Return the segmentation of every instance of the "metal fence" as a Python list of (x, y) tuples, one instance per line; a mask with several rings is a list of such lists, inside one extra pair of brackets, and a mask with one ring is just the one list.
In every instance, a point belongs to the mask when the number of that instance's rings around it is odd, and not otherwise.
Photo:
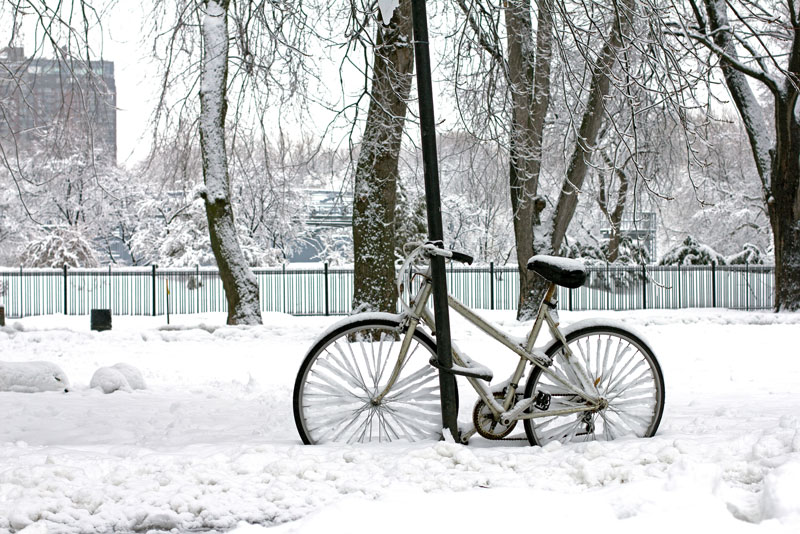
[[(93, 308), (111, 308), (113, 315), (144, 315), (185, 314), (228, 311), (224, 291), (216, 268), (160, 269), (149, 267), (117, 269), (0, 269), (0, 302), (8, 318), (51, 314), (88, 315)], [(770, 266), (614, 266), (590, 266), (587, 283), (581, 289), (559, 289), (559, 304), (562, 309), (583, 310), (671, 309), (694, 307), (713, 307), (753, 310), (772, 309), (774, 297), (774, 269)], [(353, 293), (353, 269), (329, 268), (326, 264), (323, 268), (306, 269), (282, 268), (254, 269), (259, 288), (261, 307), (264, 312), (281, 312), (299, 315), (341, 315), (350, 313)], [(480, 309), (515, 310), (518, 304), (519, 283), (516, 265), (498, 267), (491, 265), (480, 267), (450, 266), (447, 273), (449, 291), (468, 306)]]

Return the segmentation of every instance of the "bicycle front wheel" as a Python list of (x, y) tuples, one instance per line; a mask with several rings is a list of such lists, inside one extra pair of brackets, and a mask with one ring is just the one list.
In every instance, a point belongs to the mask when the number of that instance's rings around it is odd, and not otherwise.
[[(399, 354), (405, 335), (396, 319), (373, 319), (348, 322), (330, 332), (312, 347), (302, 364), (294, 388), (294, 415), (297, 428), (304, 443), (311, 444), (334, 442), (383, 442), (399, 440), (435, 440), (441, 437), (441, 415), (438, 374), (428, 361), (436, 352), (435, 344), (426, 333), (415, 331), (404, 355)], [(380, 398), (387, 388), (395, 370), (399, 371), (387, 393)]]
[(597, 325), (579, 329), (567, 335), (566, 340), (572, 355), (585, 370), (590, 383), (578, 379), (579, 373), (566, 356), (563, 344), (557, 343), (546, 352), (554, 361), (550, 368), (560, 379), (578, 388), (592, 398), (600, 399), (601, 409), (548, 417), (548, 412), (578, 408), (586, 404), (582, 398), (536, 367), (531, 372), (525, 390), (525, 398), (540, 396), (541, 400), (533, 412), (542, 417), (524, 420), (526, 434), (531, 445), (543, 445), (555, 440), (563, 443), (615, 439), (626, 436), (651, 437), (657, 431), (664, 408), (665, 393), (663, 376), (657, 359), (647, 344), (635, 335), (618, 327)]

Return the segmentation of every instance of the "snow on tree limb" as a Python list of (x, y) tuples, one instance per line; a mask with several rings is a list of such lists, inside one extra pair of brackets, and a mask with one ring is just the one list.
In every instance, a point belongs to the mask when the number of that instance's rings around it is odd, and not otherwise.
[(224, 123), (226, 106), (223, 91), (227, 74), (228, 38), (226, 25), (227, 19), (225, 9), (215, 0), (208, 0), (202, 26), (205, 59), (202, 65), (200, 93), (207, 112), (200, 115), (200, 127), (208, 151), (207, 166), (206, 195), (208, 202), (213, 203), (228, 198), (227, 185), (224, 180), (217, 179), (227, 173), (227, 159), (224, 151), (225, 143)]
[[(766, 122), (759, 102), (748, 82), (748, 76), (761, 81), (777, 96), (777, 88), (781, 86), (773, 79), (760, 71), (750, 72), (754, 69), (742, 69), (733, 41), (733, 37), (727, 15), (725, 3), (718, 0), (705, 0), (709, 21), (709, 28), (714, 35), (714, 41), (718, 48), (711, 50), (721, 58), (721, 65), (726, 84), (738, 109), (748, 135), (760, 177), (765, 191), (771, 190), (770, 178), (772, 164), (769, 152), (773, 144), (763, 127)], [(710, 42), (704, 44), (710, 47)]]
[(387, 25), (389, 24), (393, 16), (395, 10), (399, 5), (399, 0), (378, 0), (378, 4), (382, 19), (384, 24)]

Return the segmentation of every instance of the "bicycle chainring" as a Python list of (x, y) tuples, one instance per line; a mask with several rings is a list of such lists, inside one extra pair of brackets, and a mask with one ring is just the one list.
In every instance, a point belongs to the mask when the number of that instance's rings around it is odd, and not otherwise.
[[(516, 420), (509, 425), (502, 425), (500, 421), (496, 421), (492, 412), (488, 405), (480, 398), (476, 403), (473, 412), (473, 423), (478, 434), (486, 439), (495, 440), (499, 440), (504, 438), (512, 432), (517, 424)], [(493, 397), (501, 403), (505, 396), (505, 392), (495, 392)]]

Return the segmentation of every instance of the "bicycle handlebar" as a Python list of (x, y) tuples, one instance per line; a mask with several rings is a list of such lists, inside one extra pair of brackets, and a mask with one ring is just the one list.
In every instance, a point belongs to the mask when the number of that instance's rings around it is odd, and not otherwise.
[(473, 257), (463, 253), (451, 250), (444, 249), (440, 242), (428, 242), (419, 247), (430, 256), (438, 256), (443, 257), (466, 264), (471, 265), (474, 260)]
[(409, 310), (409, 306), (402, 297), (403, 289), (403, 284), (407, 273), (413, 263), (418, 256), (423, 255), (428, 257), (437, 256), (448, 258), (452, 260), (471, 265), (475, 259), (471, 256), (463, 253), (445, 249), (440, 246), (441, 242), (435, 243), (431, 242), (417, 245), (415, 249), (406, 257), (397, 275), (396, 284), (402, 305), (404, 309)]
[(454, 251), (451, 251), (451, 259), (455, 261), (469, 265), (473, 264), (474, 258), (466, 254)]

